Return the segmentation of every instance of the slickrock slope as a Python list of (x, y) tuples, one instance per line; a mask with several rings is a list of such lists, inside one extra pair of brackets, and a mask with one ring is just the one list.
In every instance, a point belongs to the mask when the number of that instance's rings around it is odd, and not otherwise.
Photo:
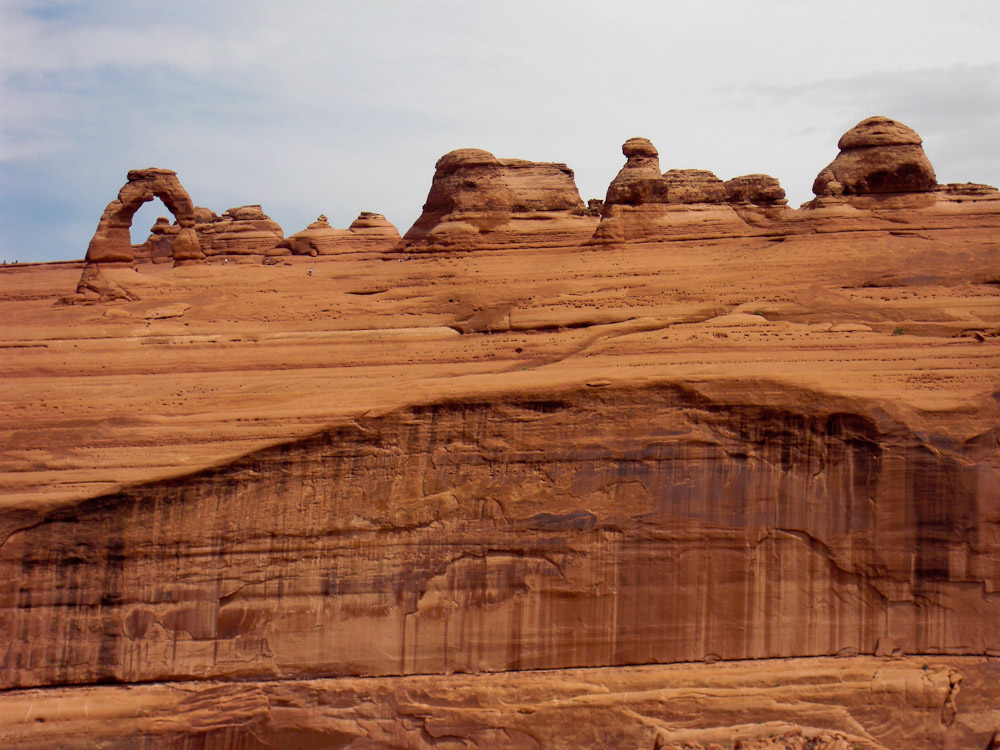
[(587, 214), (574, 182), (574, 172), (564, 164), (540, 163), (517, 159), (498, 159), (488, 152), (478, 149), (459, 149), (443, 156), (437, 162), (431, 187), (421, 215), (402, 239), (400, 249), (425, 251), (487, 249), (515, 246), (522, 247), (548, 247), (580, 244), (588, 239), (596, 227), (596, 219)]
[[(8, 324), (0, 351), (0, 744), (29, 747), (674, 748), (988, 748), (1000, 728), (1000, 220), (991, 190), (967, 184), (924, 192), (929, 211), (892, 196), (851, 225), (848, 200), (797, 211), (782, 206), (775, 182), (753, 175), (724, 188), (718, 205), (759, 217), (741, 236), (530, 246), (276, 258), (238, 257), (195, 265), (89, 266), (77, 305), (58, 304), (81, 280), (82, 263), (0, 268), (0, 313)], [(504, 185), (484, 156), (489, 196), (453, 194), (485, 213)]]

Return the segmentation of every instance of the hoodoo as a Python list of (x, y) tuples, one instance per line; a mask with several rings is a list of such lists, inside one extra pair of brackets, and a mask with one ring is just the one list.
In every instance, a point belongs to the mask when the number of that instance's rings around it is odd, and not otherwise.
[(914, 130), (894, 120), (880, 116), (865, 119), (842, 136), (838, 144), (840, 152), (834, 161), (820, 172), (813, 185), (815, 195), (866, 195), (896, 193), (929, 192), (937, 187), (935, 172), (922, 147), (922, 139)]

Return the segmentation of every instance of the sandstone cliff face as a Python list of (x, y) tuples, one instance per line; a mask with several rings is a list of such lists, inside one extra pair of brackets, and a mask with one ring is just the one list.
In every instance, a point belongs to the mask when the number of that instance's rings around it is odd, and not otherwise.
[(894, 750), (917, 747), (991, 750), (989, 728), (996, 704), (972, 697), (997, 676), (989, 660), (953, 657), (880, 659), (846, 658), (635, 667), (480, 675), (440, 675), (394, 678), (225, 683), (212, 681), (8, 692), (0, 706), (0, 739), (10, 747), (29, 746), (38, 750), (81, 750), (98, 746), (112, 750), (152, 747), (176, 750), (265, 750), (271, 748), (363, 748), (421, 750), (466, 747), (512, 750), (560, 748), (638, 748), (666, 750)]
[[(107, 263), (2, 269), (0, 311), (8, 323), (0, 372), (0, 746), (219, 748), (653, 748), (658, 750), (984, 748), (996, 743), (1000, 678), (1000, 305), (998, 299), (1000, 193), (971, 183), (913, 192), (823, 195), (800, 211), (788, 209), (776, 179), (753, 174), (721, 183), (711, 172), (661, 169), (652, 143), (632, 138), (601, 226), (621, 228), (617, 246), (581, 248), (577, 204), (561, 168), (466, 152), (447, 160), (427, 202), (439, 215), (429, 234), (468, 218), (478, 241), (414, 246), (438, 251), (285, 258), (279, 267), (252, 262), (124, 268)], [(195, 207), (193, 226), (157, 224), (176, 264), (197, 256), (198, 231), (220, 218)], [(914, 146), (892, 129), (847, 148)], [(313, 225), (324, 232), (388, 232), (378, 216), (362, 216), (348, 231)], [(229, 223), (261, 221), (257, 208), (229, 212)]]
[(437, 163), (433, 180), (422, 214), (404, 236), (400, 245), (402, 250), (486, 249), (515, 245), (540, 247), (566, 245), (582, 242), (593, 232), (595, 220), (587, 214), (575, 185), (573, 171), (563, 164), (539, 163), (517, 159), (498, 159), (488, 152), (478, 149), (459, 149), (443, 156)]
[(964, 446), (946, 449), (874, 415), (813, 410), (798, 412), (709, 401), (674, 387), (552, 395), (531, 399), (433, 404), (335, 429), (176, 481), (154, 482), (19, 522), (1, 547), (3, 687), (222, 677), (258, 678), (499, 671), (708, 660), (889, 653), (979, 654), (1000, 653), (1000, 475), (995, 430)]

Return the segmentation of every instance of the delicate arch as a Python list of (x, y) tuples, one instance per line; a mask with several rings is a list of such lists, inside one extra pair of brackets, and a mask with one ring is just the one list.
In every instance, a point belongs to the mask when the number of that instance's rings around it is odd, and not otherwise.
[(134, 261), (130, 232), (133, 216), (141, 205), (158, 197), (174, 217), (181, 228), (173, 244), (173, 256), (175, 263), (194, 262), (205, 259), (194, 229), (195, 219), (193, 202), (187, 192), (181, 185), (175, 172), (165, 169), (149, 168), (129, 171), (127, 182), (120, 191), (117, 198), (107, 205), (88, 248), (86, 260), (92, 263), (130, 263)]

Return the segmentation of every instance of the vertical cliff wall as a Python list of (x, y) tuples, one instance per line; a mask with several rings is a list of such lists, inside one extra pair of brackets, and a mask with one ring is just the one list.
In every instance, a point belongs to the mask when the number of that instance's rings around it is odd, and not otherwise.
[(2, 687), (219, 677), (257, 678), (434, 673), (865, 653), (996, 654), (1000, 649), (1000, 476), (996, 433), (959, 445), (936, 444), (875, 413), (834, 411), (801, 398), (799, 408), (767, 408), (712, 401), (683, 388), (665, 386), (428, 405), (373, 418), (273, 448), (195, 475), (138, 486), (43, 515), (11, 515), (0, 552)]

